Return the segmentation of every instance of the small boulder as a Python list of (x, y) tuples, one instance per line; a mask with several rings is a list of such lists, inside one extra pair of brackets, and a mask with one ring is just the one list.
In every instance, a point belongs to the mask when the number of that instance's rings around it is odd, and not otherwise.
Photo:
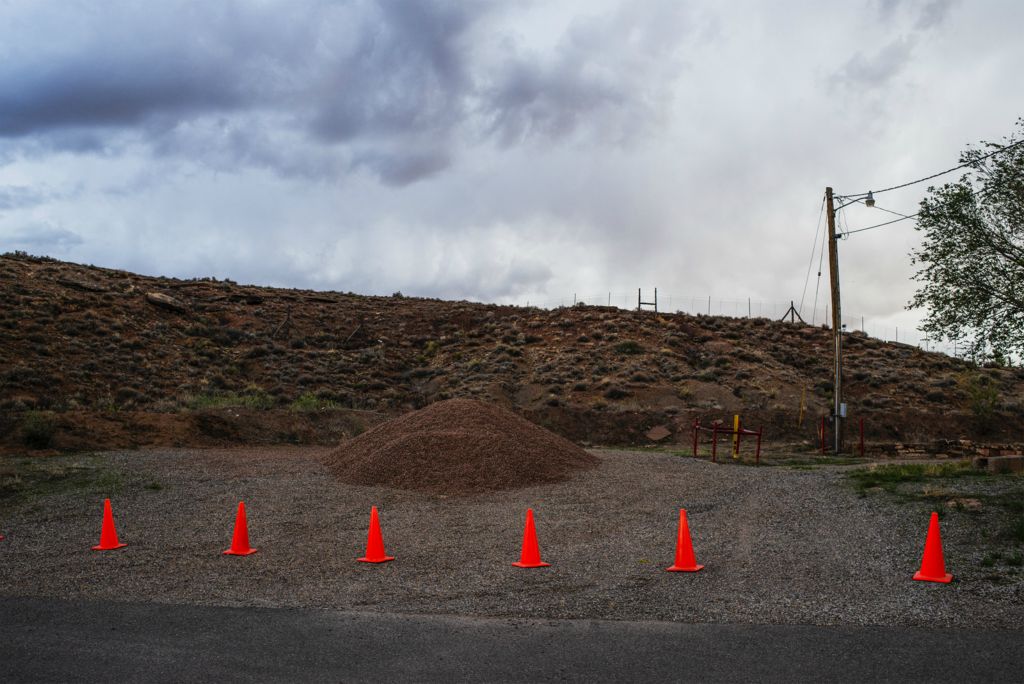
[(147, 292), (145, 296), (146, 300), (150, 303), (160, 307), (178, 312), (184, 312), (188, 309), (185, 303), (171, 296), (158, 292)]
[(664, 425), (660, 425), (652, 428), (646, 432), (646, 437), (650, 440), (656, 442), (664, 439), (672, 434), (670, 430)]

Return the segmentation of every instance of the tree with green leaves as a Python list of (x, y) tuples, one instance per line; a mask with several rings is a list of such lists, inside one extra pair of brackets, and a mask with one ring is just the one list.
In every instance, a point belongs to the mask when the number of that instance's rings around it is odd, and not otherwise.
[(934, 339), (945, 339), (959, 344), (974, 360), (993, 359), (1001, 362), (1010, 355), (1024, 357), (1024, 122), (1023, 118), (1017, 121), (1017, 136), (1002, 143), (983, 142), (979, 149), (970, 149), (962, 153), (959, 160), (971, 170), (957, 181), (938, 187), (930, 187), (917, 216), (917, 229), (925, 234), (920, 247), (911, 252), (912, 262), (920, 268), (913, 277), (922, 284), (907, 308), (927, 311), (921, 329)]

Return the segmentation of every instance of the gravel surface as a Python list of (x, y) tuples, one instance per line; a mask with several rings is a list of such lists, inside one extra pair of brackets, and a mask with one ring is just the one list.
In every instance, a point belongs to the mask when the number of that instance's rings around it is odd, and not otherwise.
[[(67, 597), (235, 606), (298, 606), (349, 610), (549, 618), (593, 618), (703, 622), (948, 626), (1020, 629), (1024, 624), (1024, 581), (992, 583), (966, 551), (974, 530), (966, 513), (948, 513), (942, 522), (947, 567), (957, 578), (951, 586), (911, 581), (919, 566), (929, 515), (919, 504), (901, 504), (881, 495), (859, 498), (838, 469), (801, 470), (723, 465), (655, 453), (595, 450), (601, 464), (563, 483), (462, 497), (342, 484), (323, 466), (324, 449), (269, 448), (224, 451), (164, 450), (104, 453), (103, 459), (121, 475), (121, 487), (112, 497), (119, 535), (130, 546), (117, 552), (91, 552), (99, 536), (102, 493), (62, 492), (18, 504), (0, 523), (0, 595)], [(663, 572), (671, 562), (679, 507), (686, 507), (698, 561), (707, 567), (697, 574)], [(534, 507), (543, 558), (553, 566), (534, 570), (516, 569), (526, 507)], [(370, 505), (379, 506), (386, 550), (398, 560), (378, 566), (354, 562), (364, 549)], [(251, 541), (260, 552), (246, 558), (220, 555), (230, 542), (236, 502), (246, 500)]]

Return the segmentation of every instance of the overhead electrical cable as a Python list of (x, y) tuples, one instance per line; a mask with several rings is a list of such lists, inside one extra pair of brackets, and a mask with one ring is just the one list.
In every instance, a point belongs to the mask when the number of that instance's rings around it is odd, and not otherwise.
[(875, 195), (907, 187), (933, 179), (952, 172), (972, 166), (979, 162), (1004, 152), (1011, 150), (1024, 144), (1024, 139), (1012, 143), (970, 161), (940, 172), (915, 180), (879, 190), (857, 193), (852, 193), (842, 197), (854, 197), (860, 195), (866, 195), (870, 192)]
[(818, 277), (817, 277), (815, 293), (814, 305), (812, 309), (811, 324), (813, 326), (815, 318), (818, 296), (821, 280), (822, 269), (824, 249), (826, 240), (822, 239), (819, 257)]
[(807, 273), (805, 279), (805, 283), (801, 297), (801, 302), (799, 310), (802, 313), (810, 275), (813, 264), (813, 253), (817, 250), (818, 238), (822, 230), (822, 219), (825, 206), (825, 199), (823, 196), (821, 203), (818, 220), (808, 264)]
[(852, 234), (874, 229), (900, 222), (905, 220), (917, 218), (918, 214), (913, 214), (915, 215), (904, 216), (885, 222), (862, 228), (854, 230), (848, 230), (843, 233), (842, 237)]

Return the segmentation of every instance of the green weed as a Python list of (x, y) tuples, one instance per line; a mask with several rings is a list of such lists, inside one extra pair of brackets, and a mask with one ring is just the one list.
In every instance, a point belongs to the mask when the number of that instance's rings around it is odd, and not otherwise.
[(339, 408), (339, 404), (334, 401), (320, 398), (310, 392), (303, 394), (295, 400), (289, 406), (290, 409), (296, 411), (317, 411), (321, 410)]
[(928, 479), (947, 478), (956, 478), (972, 476), (985, 477), (987, 473), (973, 468), (969, 462), (962, 461), (928, 464), (890, 464), (873, 466), (852, 471), (848, 475), (854, 482), (858, 490), (862, 492), (878, 487), (890, 492), (895, 492), (898, 486), (903, 483), (922, 482)]

